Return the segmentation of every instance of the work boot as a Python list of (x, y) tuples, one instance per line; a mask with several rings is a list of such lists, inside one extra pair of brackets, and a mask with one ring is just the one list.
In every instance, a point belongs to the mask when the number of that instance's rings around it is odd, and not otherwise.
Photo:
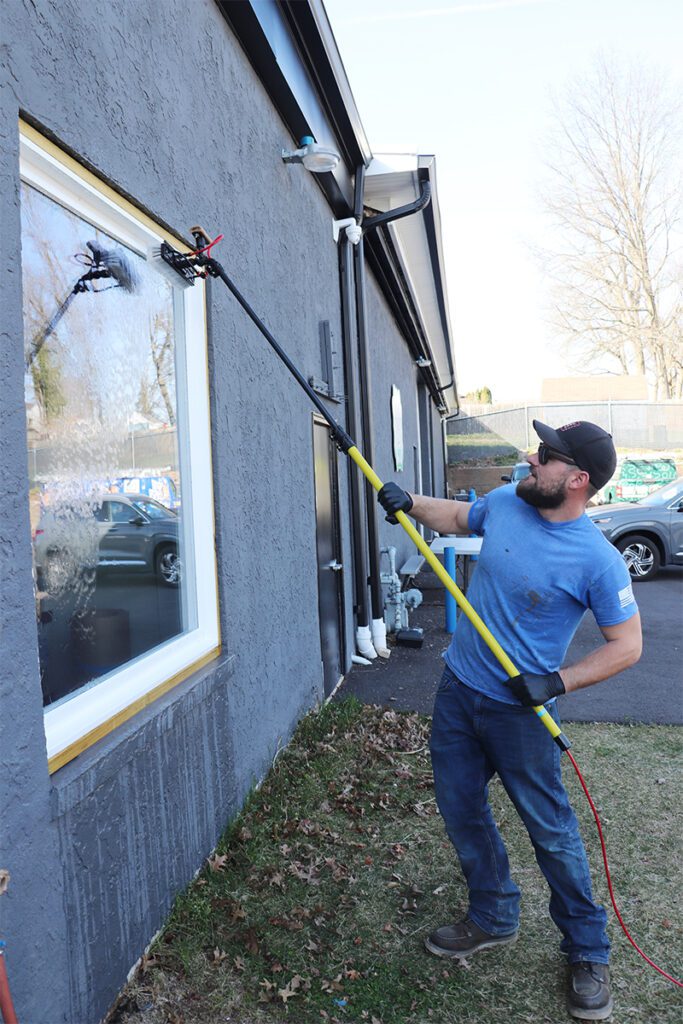
[(610, 988), (609, 967), (603, 963), (578, 962), (570, 965), (570, 980), (567, 1005), (569, 1013), (574, 1017), (586, 1020), (602, 1020), (612, 1015), (613, 1001)]
[(448, 958), (465, 958), (483, 949), (515, 942), (518, 935), (517, 931), (502, 935), (492, 935), (484, 931), (470, 919), (465, 919), (452, 925), (444, 926), (431, 933), (425, 940), (425, 948), (430, 952), (438, 956)]

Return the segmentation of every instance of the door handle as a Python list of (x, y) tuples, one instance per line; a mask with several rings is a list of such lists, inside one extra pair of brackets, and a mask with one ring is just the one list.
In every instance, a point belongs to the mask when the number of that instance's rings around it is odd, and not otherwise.
[(325, 567), (335, 572), (340, 572), (343, 568), (343, 564), (337, 561), (338, 560), (334, 560), (329, 563)]

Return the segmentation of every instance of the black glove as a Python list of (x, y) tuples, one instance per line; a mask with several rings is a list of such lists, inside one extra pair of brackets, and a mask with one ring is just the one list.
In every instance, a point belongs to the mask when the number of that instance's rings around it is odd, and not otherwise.
[(396, 512), (401, 511), (405, 513), (409, 512), (413, 505), (413, 501), (409, 494), (402, 489), (394, 482), (388, 482), (382, 487), (378, 493), (378, 500), (386, 512), (389, 513), (386, 517), (386, 521), (392, 524), (397, 524), (398, 520), (394, 517)]
[(551, 699), (566, 692), (564, 684), (559, 673), (555, 671), (547, 674), (539, 674), (523, 673), (511, 678), (509, 683), (513, 693), (523, 706), (538, 706), (542, 705)]

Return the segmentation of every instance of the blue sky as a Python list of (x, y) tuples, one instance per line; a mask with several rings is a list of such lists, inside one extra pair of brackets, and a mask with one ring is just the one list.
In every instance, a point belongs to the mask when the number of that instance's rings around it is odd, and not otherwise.
[(572, 372), (561, 357), (546, 318), (547, 293), (542, 271), (530, 253), (533, 247), (549, 242), (549, 226), (537, 197), (543, 174), (543, 136), (551, 120), (551, 94), (560, 93), (571, 79), (591, 69), (598, 54), (640, 62), (663, 72), (682, 91), (683, 3), (679, 0), (324, 0), (371, 149), (436, 153), (450, 305), (460, 392), (487, 384), (497, 400), (538, 399), (541, 378)]

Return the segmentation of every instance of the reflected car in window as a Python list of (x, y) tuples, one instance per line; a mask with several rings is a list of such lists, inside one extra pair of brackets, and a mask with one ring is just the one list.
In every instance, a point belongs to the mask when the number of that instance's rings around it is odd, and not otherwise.
[(651, 580), (663, 565), (683, 565), (683, 476), (674, 481), (659, 488), (637, 502), (608, 506), (600, 506), (587, 509), (587, 515), (609, 541), (615, 545), (622, 554), (634, 582)]
[(179, 550), (179, 520), (177, 515), (159, 502), (139, 494), (107, 494), (77, 503), (64, 504), (49, 510), (42, 516), (34, 537), (34, 557), (39, 586), (48, 593), (57, 593), (75, 586), (80, 582), (93, 583), (96, 572), (120, 571), (153, 573), (162, 584), (176, 588), (181, 581), (182, 571)]

